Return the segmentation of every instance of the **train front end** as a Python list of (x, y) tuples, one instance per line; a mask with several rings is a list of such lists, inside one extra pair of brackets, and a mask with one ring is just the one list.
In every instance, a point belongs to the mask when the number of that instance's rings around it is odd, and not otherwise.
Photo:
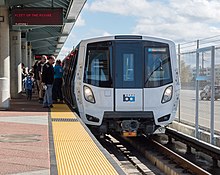
[(83, 93), (79, 93), (81, 101), (78, 100), (80, 115), (85, 123), (96, 128), (99, 133), (119, 132), (126, 136), (150, 135), (164, 130), (161, 129), (173, 121), (176, 113), (179, 99), (179, 89), (180, 91), (179, 77), (176, 60), (175, 46), (173, 42), (156, 38), (145, 37), (141, 36), (116, 36), (94, 41), (88, 41), (83, 48), (85, 51), (85, 58), (82, 63), (82, 71), (83, 81), (78, 83), (82, 85), (77, 88)]

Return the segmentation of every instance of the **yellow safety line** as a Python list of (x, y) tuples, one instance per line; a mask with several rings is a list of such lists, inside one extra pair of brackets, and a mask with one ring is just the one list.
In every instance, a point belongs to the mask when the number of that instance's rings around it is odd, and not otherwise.
[(69, 109), (67, 105), (63, 104), (54, 104), (54, 108), (52, 108), (53, 115), (51, 115), (51, 118), (76, 118), (76, 117), (73, 112)]
[[(61, 122), (53, 121), (52, 126), (54, 142), (55, 153), (56, 157), (58, 173), (60, 175), (119, 175), (114, 168), (97, 146), (86, 131), (79, 121), (69, 122)], [(54, 106), (51, 111), (51, 117), (54, 118), (72, 118), (76, 117), (65, 104), (59, 105)], [(62, 117), (59, 116), (65, 113)]]

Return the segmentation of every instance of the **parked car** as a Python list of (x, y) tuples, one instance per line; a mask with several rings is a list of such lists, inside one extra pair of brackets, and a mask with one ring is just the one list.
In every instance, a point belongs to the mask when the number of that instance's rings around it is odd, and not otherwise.
[[(202, 91), (200, 92), (200, 96), (201, 100), (205, 100), (203, 99), (210, 100), (211, 98), (211, 85), (206, 85)], [(215, 86), (215, 97), (214, 95), (215, 100), (220, 99), (220, 86), (216, 85)]]

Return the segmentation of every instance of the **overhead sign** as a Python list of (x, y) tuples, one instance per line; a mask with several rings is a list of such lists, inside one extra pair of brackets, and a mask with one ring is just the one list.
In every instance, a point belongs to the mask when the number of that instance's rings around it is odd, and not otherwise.
[(47, 57), (47, 58), (52, 55), (44, 54), (35, 54), (34, 57), (35, 60), (41, 60), (42, 55), (48, 56)]
[(16, 8), (11, 10), (11, 19), (12, 25), (21, 26), (32, 25), (30, 26), (41, 25), (63, 25), (63, 9), (61, 8)]

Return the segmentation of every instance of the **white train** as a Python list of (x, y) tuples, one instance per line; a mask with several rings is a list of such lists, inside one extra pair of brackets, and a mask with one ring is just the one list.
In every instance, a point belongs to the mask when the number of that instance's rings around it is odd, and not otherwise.
[(76, 108), (80, 117), (88, 126), (92, 126), (100, 133), (119, 132), (126, 136), (135, 136), (143, 134), (149, 135), (163, 131), (159, 128), (163, 128), (174, 120), (176, 113), (179, 100), (180, 89), (179, 74), (178, 72), (175, 45), (172, 41), (159, 38), (136, 35), (118, 35), (114, 36), (100, 37), (90, 39), (82, 40), (74, 50), (65, 58), (63, 62), (65, 73), (64, 77), (65, 81), (64, 90), (65, 99)]

